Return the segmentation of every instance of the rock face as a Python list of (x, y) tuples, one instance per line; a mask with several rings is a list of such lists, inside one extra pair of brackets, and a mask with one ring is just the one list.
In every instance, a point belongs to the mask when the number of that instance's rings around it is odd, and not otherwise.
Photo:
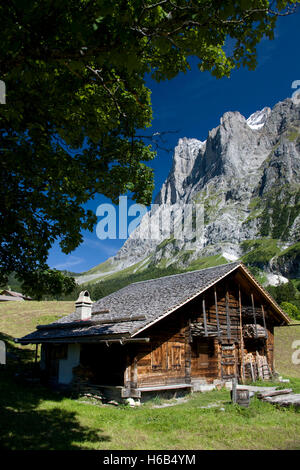
[[(108, 260), (113, 272), (140, 263), (138, 269), (144, 269), (150, 265), (166, 266), (173, 264), (188, 266), (191, 262), (204, 257), (222, 256), (226, 260), (231, 261), (252, 254), (252, 264), (255, 265), (255, 250), (262, 248), (257, 241), (253, 252), (253, 240), (260, 240), (265, 248), (266, 240), (270, 240), (269, 255), (265, 255), (258, 266), (270, 272), (277, 271), (288, 277), (290, 272), (299, 269), (299, 251), (294, 261), (288, 258), (288, 263), (284, 263), (284, 256), (279, 263), (276, 257), (300, 240), (300, 106), (289, 99), (279, 103), (272, 109), (266, 108), (253, 114), (247, 119), (238, 112), (226, 112), (220, 120), (220, 125), (210, 131), (205, 142), (194, 139), (181, 138), (174, 152), (173, 164), (168, 176), (155, 200), (155, 206), (143, 219), (140, 228), (133, 232), (116, 256)], [(169, 207), (181, 211), (188, 205), (196, 204), (204, 209), (203, 229), (200, 237), (192, 240), (188, 237), (178, 238), (156, 225), (159, 235), (156, 239), (150, 239), (146, 227), (153, 216), (164, 218), (164, 208)], [(174, 215), (175, 227), (179, 222)], [(99, 277), (101, 274), (101, 265), (99, 265)]]

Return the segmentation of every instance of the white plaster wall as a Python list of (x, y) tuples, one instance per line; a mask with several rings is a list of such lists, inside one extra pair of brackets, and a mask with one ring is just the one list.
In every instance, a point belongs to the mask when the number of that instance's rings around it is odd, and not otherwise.
[(62, 384), (69, 384), (72, 380), (73, 376), (72, 369), (78, 365), (80, 361), (80, 344), (68, 344), (68, 353), (66, 359), (60, 359), (59, 363), (58, 382)]

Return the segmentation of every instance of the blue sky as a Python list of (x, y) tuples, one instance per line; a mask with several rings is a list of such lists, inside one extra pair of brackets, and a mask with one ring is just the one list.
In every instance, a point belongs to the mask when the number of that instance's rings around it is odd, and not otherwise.
[[(258, 65), (255, 71), (240, 69), (233, 72), (231, 78), (218, 80), (207, 73), (200, 73), (196, 66), (196, 61), (192, 60), (192, 70), (185, 74), (179, 74), (174, 80), (158, 83), (148, 79), (147, 84), (152, 91), (152, 101), (154, 117), (151, 132), (172, 131), (164, 137), (167, 141), (164, 145), (169, 151), (159, 150), (156, 159), (148, 164), (154, 169), (155, 183), (154, 198), (168, 174), (172, 164), (172, 151), (181, 137), (196, 138), (200, 140), (206, 140), (209, 130), (219, 125), (221, 116), (228, 111), (238, 111), (247, 118), (254, 112), (267, 106), (272, 107), (279, 101), (291, 96), (294, 91), (291, 87), (293, 81), (300, 80), (300, 65), (299, 56), (300, 34), (300, 11), (291, 16), (280, 18), (278, 22), (274, 41), (263, 40), (258, 48)], [(48, 262), (50, 267), (78, 272), (83, 272), (113, 256), (124, 243), (124, 239), (110, 240), (100, 240), (96, 236), (96, 226), (93, 232), (83, 232), (84, 241), (74, 252), (68, 255), (61, 253), (58, 243), (54, 245), (49, 254)], [(95, 212), (100, 204), (109, 201), (100, 195), (86, 205)]]

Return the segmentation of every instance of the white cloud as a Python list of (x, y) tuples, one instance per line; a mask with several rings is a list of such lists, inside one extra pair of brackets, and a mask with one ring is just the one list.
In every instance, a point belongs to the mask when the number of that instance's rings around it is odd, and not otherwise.
[(120, 247), (116, 246), (109, 245), (109, 243), (107, 242), (101, 242), (97, 240), (93, 240), (89, 238), (84, 238), (84, 240), (81, 246), (85, 246), (92, 249), (96, 249), (100, 251), (108, 256), (112, 256), (116, 254)]
[(68, 269), (72, 267), (76, 266), (80, 264), (84, 261), (84, 259), (79, 257), (74, 256), (70, 256), (64, 263), (61, 263), (55, 266), (55, 269), (63, 270), (64, 269)]

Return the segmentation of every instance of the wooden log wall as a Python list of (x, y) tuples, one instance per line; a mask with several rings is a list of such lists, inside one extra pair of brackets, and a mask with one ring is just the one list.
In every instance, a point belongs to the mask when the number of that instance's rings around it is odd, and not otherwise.
[(219, 356), (219, 345), (218, 341), (214, 338), (210, 338), (196, 337), (193, 341), (191, 345), (191, 375), (192, 379), (207, 379), (207, 382), (213, 381), (214, 379), (219, 377), (220, 373), (219, 365), (220, 361)]
[(175, 312), (171, 316), (164, 319), (150, 329), (147, 334), (151, 339), (151, 342), (139, 345), (135, 357), (136, 363), (137, 387), (190, 383), (190, 370), (191, 364), (188, 322), (188, 318)]
[[(213, 290), (208, 293), (204, 296), (205, 300), (206, 314), (207, 325), (219, 325), (222, 334), (219, 337), (220, 341), (230, 339), (234, 341), (239, 341), (240, 335), (240, 319), (238, 295), (238, 290), (236, 293), (228, 288), (228, 290), (224, 289), (216, 289), (217, 303), (217, 309), (215, 302), (215, 294)], [(199, 323), (203, 322), (203, 316), (200, 308), (195, 305), (191, 308), (192, 323), (194, 321)]]
[[(157, 323), (147, 330), (147, 336), (151, 337), (149, 343), (131, 346), (131, 352), (135, 347), (135, 353), (128, 360), (128, 364), (125, 374), (125, 383), (132, 387), (137, 387), (187, 383), (194, 379), (205, 378), (208, 382), (218, 378), (223, 378), (232, 375), (242, 376), (245, 369), (244, 358), (250, 353), (258, 354), (266, 356), (271, 368), (273, 364), (273, 330), (274, 320), (266, 305), (262, 306), (250, 289), (241, 288), (235, 279), (228, 280), (212, 288), (203, 295), (194, 299), (169, 316)], [(243, 325), (253, 323), (267, 328), (267, 339), (246, 339), (241, 344), (241, 333)], [(232, 352), (227, 354), (223, 345), (233, 345)], [(200, 335), (195, 335), (196, 328), (192, 328), (193, 323), (199, 326)], [(216, 334), (211, 336), (212, 326), (214, 326)]]
[[(150, 343), (139, 345), (136, 355), (136, 365), (131, 364), (131, 368), (136, 367), (137, 382), (131, 379), (131, 385), (140, 387), (153, 385), (165, 385), (175, 383), (188, 383), (193, 379), (205, 379), (209, 382), (221, 377), (222, 373), (221, 366), (221, 353), (220, 342), (225, 341), (239, 341), (240, 329), (239, 302), (235, 294), (226, 285), (226, 289), (212, 291), (207, 295), (195, 299), (148, 330), (147, 334), (151, 339)], [(204, 331), (209, 332), (209, 325), (219, 325), (221, 331), (220, 335), (212, 338), (200, 337), (191, 337), (191, 322), (202, 322)], [(217, 309), (215, 302), (215, 293), (217, 297)]]

